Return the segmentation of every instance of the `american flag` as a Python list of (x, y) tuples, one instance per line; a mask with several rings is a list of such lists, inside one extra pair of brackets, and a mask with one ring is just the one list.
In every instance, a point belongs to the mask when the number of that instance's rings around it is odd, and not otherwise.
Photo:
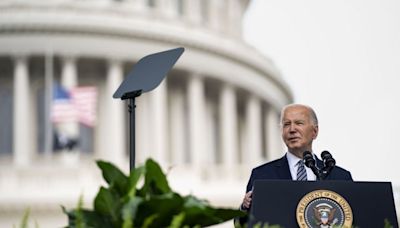
[(68, 90), (59, 85), (55, 85), (53, 91), (53, 102), (51, 110), (51, 119), (53, 123), (78, 122), (90, 127), (94, 127), (96, 123), (96, 111), (97, 95), (97, 91), (96, 87), (91, 86), (79, 87), (75, 87)]

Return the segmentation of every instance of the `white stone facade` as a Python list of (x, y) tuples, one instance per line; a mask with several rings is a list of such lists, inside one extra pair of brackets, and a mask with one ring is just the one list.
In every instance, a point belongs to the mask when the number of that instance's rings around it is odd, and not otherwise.
[[(290, 90), (271, 61), (262, 56), (254, 49), (243, 42), (241, 34), (241, 20), (249, 2), (245, 0), (189, 0), (16, 0), (5, 0), (0, 2), (0, 107), (0, 227), (9, 227), (19, 222), (25, 209), (29, 207), (41, 227), (59, 227), (66, 224), (66, 217), (61, 212), (59, 205), (74, 206), (82, 192), (88, 207), (102, 180), (94, 161), (100, 159), (111, 161), (128, 172), (128, 125), (126, 103), (112, 99), (112, 94), (137, 60), (146, 55), (176, 47), (185, 47), (186, 50), (166, 79), (156, 90), (137, 98), (136, 119), (137, 165), (150, 156), (160, 162), (165, 169), (169, 169), (169, 179), (173, 188), (184, 194), (192, 193), (217, 205), (236, 207), (240, 203), (251, 168), (268, 160), (281, 156), (283, 149), (278, 130), (280, 108), (293, 100)], [(48, 131), (50, 123), (47, 109), (50, 98), (51, 84), (56, 81), (67, 88), (90, 85), (98, 88), (97, 111), (97, 125), (92, 129), (77, 124), (67, 125), (68, 130), (82, 137), (82, 145), (76, 151), (55, 153), (51, 150), (52, 135)]]

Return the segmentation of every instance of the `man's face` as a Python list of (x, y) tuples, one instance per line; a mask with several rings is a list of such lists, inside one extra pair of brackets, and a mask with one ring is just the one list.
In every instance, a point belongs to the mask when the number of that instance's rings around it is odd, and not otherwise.
[(307, 150), (311, 152), (312, 146), (312, 141), (317, 137), (318, 131), (318, 126), (314, 125), (310, 117), (310, 111), (306, 107), (300, 106), (292, 106), (294, 107), (289, 107), (284, 111), (282, 121), (282, 137), (290, 152), (299, 157), (302, 157), (303, 152)]

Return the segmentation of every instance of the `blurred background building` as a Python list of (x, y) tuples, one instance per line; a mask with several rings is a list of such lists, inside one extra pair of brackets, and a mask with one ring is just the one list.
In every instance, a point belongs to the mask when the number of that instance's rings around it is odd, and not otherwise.
[(102, 182), (95, 160), (102, 159), (113, 162), (128, 172), (127, 108), (124, 102), (112, 99), (112, 95), (137, 60), (148, 54), (182, 46), (186, 51), (163, 83), (153, 92), (140, 96), (137, 100), (137, 165), (149, 157), (156, 159), (168, 173), (172, 188), (183, 194), (191, 193), (208, 200), (214, 205), (237, 207), (242, 199), (251, 168), (266, 161), (279, 157), (283, 153), (279, 130), (279, 112), (281, 107), (293, 100), (290, 90), (271, 61), (242, 40), (242, 18), (249, 4), (248, 0), (41, 0), (2, 0), (0, 6), (0, 227), (10, 227), (20, 221), (24, 210), (29, 207), (41, 227), (61, 227), (68, 221), (58, 205), (73, 207), (82, 193), (88, 207)]

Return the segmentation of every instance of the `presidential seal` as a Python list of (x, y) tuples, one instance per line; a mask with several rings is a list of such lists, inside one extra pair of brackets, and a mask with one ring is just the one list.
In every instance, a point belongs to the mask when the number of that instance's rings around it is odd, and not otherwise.
[(351, 208), (347, 201), (343, 197), (336, 193), (332, 191), (326, 190), (317, 190), (311, 192), (307, 194), (302, 198), (298, 204), (296, 211), (297, 222), (300, 228), (327, 228), (338, 227), (351, 228), (353, 220), (353, 216)]

